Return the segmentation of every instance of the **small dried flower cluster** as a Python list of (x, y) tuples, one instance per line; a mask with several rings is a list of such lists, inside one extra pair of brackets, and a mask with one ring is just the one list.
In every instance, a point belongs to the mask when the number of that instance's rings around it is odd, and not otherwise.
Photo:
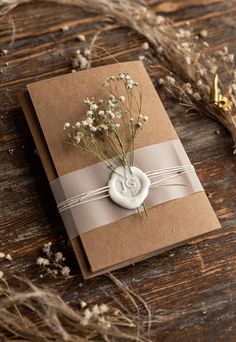
[(112, 75), (104, 82), (104, 86), (109, 90), (109, 95), (107, 99), (103, 99), (95, 100), (94, 97), (85, 99), (84, 102), (87, 108), (84, 120), (77, 122), (73, 125), (68, 122), (65, 123), (64, 128), (67, 132), (70, 142), (74, 145), (94, 155), (100, 160), (104, 161), (110, 168), (114, 167), (108, 163), (107, 159), (117, 155), (120, 157), (122, 165), (127, 166), (132, 165), (132, 160), (128, 160), (127, 154), (131, 151), (134, 153), (135, 138), (138, 132), (148, 120), (148, 116), (142, 113), (142, 92), (138, 82), (132, 79), (128, 73), (122, 73), (116, 76)]
[(109, 316), (106, 317), (105, 314), (106, 314), (110, 311), (111, 313), (111, 309), (105, 304), (99, 304), (101, 305), (96, 304), (89, 308), (86, 302), (82, 301), (81, 304), (81, 308), (83, 309), (81, 322), (80, 320), (81, 325), (86, 326), (89, 324), (97, 322), (104, 328), (107, 329), (111, 327), (111, 323), (109, 321)]
[(7, 49), (3, 49), (1, 50), (0, 51), (0, 56), (4, 56), (8, 54), (8, 50)]
[[(75, 72), (79, 70), (83, 70), (89, 68), (91, 63), (90, 58), (91, 51), (89, 48), (85, 48), (83, 49), (77, 49), (75, 54), (71, 59), (72, 69), (73, 67), (72, 72)], [(81, 34), (80, 37), (80, 41), (83, 41), (82, 38)]]
[(12, 259), (11, 255), (7, 253), (8, 254), (6, 254), (2, 252), (0, 252), (0, 261), (6, 259), (4, 260), (12, 261)]
[[(105, 303), (88, 305), (85, 301), (81, 301), (80, 308), (75, 308), (64, 300), (62, 296), (49, 288), (40, 288), (28, 279), (22, 279), (18, 278), (17, 283), (13, 288), (5, 279), (0, 270), (0, 328), (3, 341), (8, 341), (13, 340), (17, 337), (18, 341), (72, 341), (76, 340), (101, 341), (150, 341), (150, 330), (151, 318), (150, 311), (146, 302), (127, 285), (111, 275), (116, 287), (121, 291), (121, 295), (116, 295), (114, 299), (109, 301), (109, 305)], [(145, 311), (140, 313), (140, 306), (144, 306)], [(123, 304), (120, 298), (126, 298)]]
[[(206, 114), (221, 122), (230, 132), (236, 144), (236, 120), (234, 120), (236, 103), (236, 70), (234, 66), (234, 55), (230, 53), (227, 46), (225, 46), (211, 55), (208, 54), (209, 44), (204, 40), (208, 35), (207, 30), (202, 30), (197, 36), (189, 27), (177, 29), (173, 25), (164, 27), (163, 33), (174, 39), (170, 45), (170, 38), (166, 39), (164, 36), (159, 37), (162, 48), (162, 52), (157, 50), (160, 60), (164, 65), (169, 74), (160, 78), (158, 82), (176, 99), (188, 108), (193, 110), (202, 114)], [(224, 81), (221, 85), (222, 89), (215, 89), (218, 87), (214, 83), (217, 74), (219, 75), (224, 74)], [(212, 95), (215, 91), (215, 100)], [(223, 96), (224, 102), (221, 101)], [(227, 86), (223, 87), (224, 83)]]
[(55, 277), (61, 274), (64, 278), (68, 278), (70, 276), (70, 272), (71, 272), (70, 268), (64, 264), (65, 258), (62, 253), (63, 252), (53, 252), (52, 249), (52, 242), (47, 242), (49, 243), (45, 243), (42, 249), (42, 253), (45, 255), (42, 257), (38, 257), (36, 261), (36, 264), (44, 268), (48, 274), (50, 274), (54, 276)]
[(84, 327), (92, 325), (98, 325), (102, 329), (107, 332), (115, 326), (125, 326), (130, 328), (134, 328), (135, 324), (133, 320), (123, 313), (120, 309), (108, 306), (108, 305), (103, 303), (99, 305), (97, 304), (93, 305), (92, 307), (88, 307), (87, 303), (81, 301), (81, 308), (83, 309), (82, 313), (82, 317), (79, 323)]
[[(6, 254), (2, 252), (0, 252), (0, 262), (5, 260), (10, 261), (12, 261), (12, 258), (10, 254), (8, 253)], [(3, 280), (4, 282), (4, 272), (0, 270), (0, 280)]]

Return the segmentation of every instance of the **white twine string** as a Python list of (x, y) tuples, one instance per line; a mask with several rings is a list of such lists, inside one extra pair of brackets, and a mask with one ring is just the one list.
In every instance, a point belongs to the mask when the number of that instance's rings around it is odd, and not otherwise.
[[(109, 197), (108, 191), (110, 187), (105, 186), (94, 190), (92, 190), (72, 197), (61, 202), (57, 206), (59, 212), (61, 212), (86, 203), (98, 200)], [(164, 182), (190, 172), (194, 171), (193, 165), (189, 164), (180, 166), (172, 167), (156, 170), (152, 170), (145, 173), (150, 180), (151, 181), (150, 188), (155, 187), (161, 186), (163, 182)], [(181, 184), (179, 184), (173, 184), (177, 186)], [(165, 178), (160, 178), (163, 177)]]

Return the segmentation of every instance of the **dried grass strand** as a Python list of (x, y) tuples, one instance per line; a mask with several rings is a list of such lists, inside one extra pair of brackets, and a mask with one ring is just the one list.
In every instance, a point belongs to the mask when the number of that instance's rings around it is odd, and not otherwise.
[[(83, 324), (84, 320), (85, 311), (73, 307), (64, 301), (60, 295), (54, 291), (48, 288), (39, 288), (30, 281), (17, 278), (17, 282), (21, 287), (24, 286), (24, 290), (10, 289), (6, 281), (3, 278), (3, 285), (0, 284), (0, 337), (1, 341), (6, 342), (10, 340), (16, 341), (39, 342), (51, 341), (74, 342), (82, 342), (90, 340), (103, 341), (127, 341), (146, 342), (150, 340), (143, 324), (144, 317), (137, 315), (138, 307), (138, 301), (144, 303), (147, 310), (149, 313), (149, 308), (140, 296), (136, 295), (125, 283), (120, 281), (115, 276), (109, 275), (116, 286), (123, 294), (126, 300), (124, 305), (116, 297), (115, 306), (109, 306), (109, 310), (104, 319), (97, 320), (95, 319), (88, 320), (87, 324)], [(130, 310), (122, 310), (126, 307), (130, 307)], [(106, 323), (105, 326), (102, 322)]]

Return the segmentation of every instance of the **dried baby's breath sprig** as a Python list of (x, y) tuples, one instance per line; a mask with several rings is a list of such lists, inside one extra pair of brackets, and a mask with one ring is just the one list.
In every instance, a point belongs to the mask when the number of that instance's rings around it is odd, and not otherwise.
[[(227, 46), (224, 46), (222, 50), (216, 51), (213, 56), (209, 56), (207, 52), (209, 45), (204, 41), (201, 43), (191, 31), (191, 35), (187, 36), (183, 43), (178, 43), (178, 37), (175, 44), (176, 52), (180, 62), (182, 61), (181, 66), (176, 62), (172, 48), (167, 50), (172, 57), (167, 61), (166, 70), (171, 71), (169, 75), (159, 79), (159, 84), (188, 109), (199, 113), (203, 115), (208, 115), (225, 126), (231, 134), (234, 142), (234, 154), (236, 151), (236, 89), (236, 70), (234, 64), (234, 55), (229, 52)], [(218, 82), (218, 75), (223, 75), (219, 86)]]
[(142, 99), (143, 95), (140, 85), (127, 73), (122, 73), (116, 76), (112, 75), (105, 80), (104, 85), (110, 93), (106, 99), (85, 98), (84, 102), (87, 107), (84, 120), (72, 124), (67, 121), (64, 125), (64, 129), (67, 133), (69, 138), (69, 142), (75, 146), (95, 156), (106, 164), (111, 170), (115, 171), (116, 165), (107, 159), (117, 156), (118, 164), (129, 167), (133, 165), (133, 158), (135, 146), (135, 140), (138, 133), (148, 121), (148, 116), (142, 113)]
[(12, 261), (12, 258), (10, 254), (8, 252), (7, 254), (2, 252), (0, 252), (0, 262), (4, 260)]
[(126, 299), (124, 303), (120, 302), (117, 295), (114, 300), (107, 303), (95, 303), (90, 305), (82, 301), (83, 305), (76, 307), (69, 304), (58, 294), (54, 291), (47, 288), (39, 288), (28, 280), (24, 280), (17, 278), (17, 288), (10, 287), (4, 278), (0, 279), (0, 331), (1, 341), (5, 342), (17, 338), (17, 341), (29, 341), (33, 342), (40, 341), (83, 342), (90, 341), (127, 341), (146, 342), (150, 341), (145, 321), (149, 321), (150, 316), (140, 315), (139, 309), (139, 305), (144, 304), (148, 308), (142, 298), (137, 295), (124, 283), (112, 276), (113, 281), (122, 294)]
[[(84, 120), (72, 124), (67, 121), (64, 125), (64, 130), (66, 130), (68, 137), (68, 142), (78, 148), (94, 156), (99, 160), (104, 162), (111, 171), (116, 172), (117, 166), (122, 166), (128, 170), (132, 175), (132, 168), (134, 160), (135, 142), (137, 134), (145, 125), (148, 121), (148, 116), (143, 114), (142, 109), (142, 102), (143, 94), (139, 83), (132, 79), (129, 73), (125, 72), (118, 75), (112, 75), (105, 80), (104, 85), (108, 91), (108, 95), (106, 99), (85, 98), (84, 102), (87, 107)], [(143, 202), (142, 206), (145, 213), (147, 215), (145, 204)]]
[(73, 72), (80, 70), (88, 69), (89, 68), (91, 64), (90, 55), (91, 52), (89, 48), (85, 48), (83, 49), (77, 49), (74, 56), (71, 59), (71, 64), (73, 68), (72, 71)]
[[(12, 258), (10, 254), (8, 252), (7, 254), (3, 252), (0, 252), (0, 262), (3, 262), (4, 260), (7, 261), (12, 261)], [(0, 270), (0, 281), (4, 281), (5, 282), (4, 272)]]
[(48, 274), (50, 274), (55, 277), (59, 276), (63, 276), (64, 278), (68, 278), (70, 277), (70, 273), (71, 271), (69, 267), (65, 265), (65, 257), (64, 257), (62, 252), (54, 252), (52, 249), (52, 242), (49, 242), (44, 244), (42, 249), (43, 257), (39, 256), (36, 261), (36, 264), (42, 268)]

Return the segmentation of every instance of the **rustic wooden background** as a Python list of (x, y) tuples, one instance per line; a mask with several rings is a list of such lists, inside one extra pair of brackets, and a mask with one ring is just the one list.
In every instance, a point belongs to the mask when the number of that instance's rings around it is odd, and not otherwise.
[[(70, 72), (71, 66), (66, 56), (87, 43), (80, 43), (75, 38), (78, 33), (85, 34), (88, 43), (95, 33), (107, 24), (107, 20), (102, 16), (87, 13), (81, 9), (50, 4), (35, 3), (20, 6), (0, 20), (0, 49), (7, 49), (8, 53), (0, 58), (0, 252), (11, 253), (13, 262), (1, 262), (0, 267), (7, 276), (14, 273), (26, 275), (37, 283), (48, 284), (60, 290), (66, 300), (75, 305), (82, 299), (90, 303), (101, 302), (105, 300), (104, 290), (113, 295), (119, 291), (107, 277), (103, 276), (84, 282), (81, 276), (72, 251), (67, 246), (67, 238), (61, 221), (56, 209), (44, 171), (38, 157), (17, 96), (17, 92), (24, 90), (26, 84), (41, 79)], [(195, 115), (187, 116), (180, 107), (168, 99), (161, 89), (157, 89), (192, 162), (208, 194), (213, 207), (222, 224), (222, 229), (164, 254), (115, 272), (114, 275), (131, 286), (147, 301), (155, 318), (152, 329), (152, 341), (236, 341), (236, 256), (235, 239), (236, 217), (236, 156), (232, 156), (232, 141), (227, 132), (211, 119)], [(156, 13), (167, 15), (178, 22), (188, 19), (197, 32), (203, 28), (208, 30), (208, 39), (213, 49), (218, 49), (227, 44), (232, 52), (236, 53), (236, 1), (192, 0), (174, 0), (170, 1), (150, 0), (150, 5)], [(111, 23), (114, 27), (100, 36), (96, 43), (120, 61), (133, 60), (144, 54), (141, 45), (145, 40), (127, 28), (117, 27), (116, 23)], [(48, 277), (40, 278), (42, 272), (35, 263), (43, 244), (51, 240), (57, 249), (67, 254), (67, 263), (78, 276), (72, 280), (64, 281)], [(104, 50), (98, 49), (99, 58), (95, 59), (94, 65), (101, 63), (109, 63), (113, 60)], [(70, 30), (61, 30), (66, 24)], [(158, 75), (152, 74), (154, 83)]]

